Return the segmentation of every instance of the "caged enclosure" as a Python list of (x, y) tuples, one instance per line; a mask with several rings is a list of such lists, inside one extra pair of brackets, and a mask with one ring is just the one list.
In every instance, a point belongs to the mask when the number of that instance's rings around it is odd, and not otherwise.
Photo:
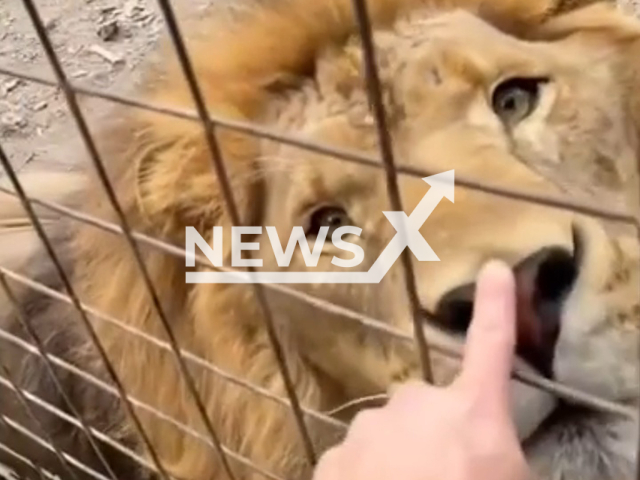
[[(640, 192), (640, 25), (632, 3), (586, 0), (302, 0), (218, 1), (122, 0), (11, 0), (0, 5), (0, 329), (0, 472), (20, 478), (111, 479), (309, 480), (320, 455), (338, 442), (361, 410), (383, 404), (398, 385), (416, 378), (442, 386), (455, 378), (472, 312), (475, 275), (483, 262), (496, 256), (512, 266), (516, 280), (518, 341), (511, 391), (513, 415), (526, 458), (540, 480), (638, 480), (640, 382), (640, 250), (638, 241)], [(337, 231), (349, 232), (351, 253), (363, 252), (353, 277), (341, 270), (349, 259), (334, 238)], [(243, 226), (251, 239), (237, 257), (235, 228)], [(190, 229), (200, 233), (199, 252), (189, 253)], [(296, 228), (310, 244), (289, 243)], [(310, 266), (304, 245), (318, 253)]]

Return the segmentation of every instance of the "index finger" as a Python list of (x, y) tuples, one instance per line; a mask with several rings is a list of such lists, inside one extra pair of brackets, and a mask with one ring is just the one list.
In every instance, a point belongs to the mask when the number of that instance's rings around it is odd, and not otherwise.
[(468, 330), (461, 374), (457, 382), (467, 390), (472, 389), (474, 395), (502, 408), (508, 408), (509, 400), (510, 377), (513, 361), (516, 339), (515, 283), (512, 271), (506, 264), (496, 261), (491, 261), (483, 267), (478, 278), (475, 296), (473, 319)]

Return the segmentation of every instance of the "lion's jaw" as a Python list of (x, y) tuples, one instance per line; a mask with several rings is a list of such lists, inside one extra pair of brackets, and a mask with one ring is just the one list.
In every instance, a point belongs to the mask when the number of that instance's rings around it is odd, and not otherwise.
[[(503, 35), (469, 14), (457, 13), (407, 23), (378, 36), (383, 79), (391, 111), (390, 117), (398, 158), (435, 173), (453, 169), (468, 178), (545, 195), (561, 195), (558, 183), (567, 185), (567, 172), (580, 171), (574, 191), (584, 193), (587, 184), (596, 186), (591, 196), (620, 201), (612, 190), (626, 191), (630, 145), (618, 101), (600, 94), (615, 86), (606, 65), (587, 76), (588, 60), (577, 61), (575, 46), (528, 44)], [(638, 330), (637, 253), (619, 249), (622, 241), (605, 233), (605, 225), (572, 213), (505, 199), (457, 187), (454, 205), (444, 199), (420, 230), (440, 258), (441, 262), (415, 262), (419, 293), (424, 310), (435, 311), (440, 299), (454, 288), (472, 281), (483, 261), (496, 256), (514, 265), (544, 248), (562, 248), (570, 255), (575, 253), (573, 230), (578, 224), (584, 238), (585, 257), (562, 304), (551, 368), (552, 378), (612, 400), (638, 404)], [(341, 207), (364, 233), (353, 242), (361, 245), (368, 256), (359, 269), (367, 269), (395, 232), (381, 212), (390, 210), (383, 174), (373, 169), (345, 164), (295, 149), (265, 143), (267, 191), (263, 225), (275, 225), (285, 231), (304, 222), (304, 215), (322, 203)], [(603, 414), (567, 415), (545, 422), (555, 404), (546, 393), (536, 393), (518, 383), (514, 384), (516, 417), (530, 460), (544, 478), (565, 474), (571, 479), (631, 479), (636, 424)], [(418, 357), (413, 344), (376, 335), (337, 314), (321, 314), (300, 302), (275, 295), (272, 300), (279, 316), (289, 320), (288, 327), (299, 346), (299, 354), (341, 385), (348, 399), (383, 392), (397, 382), (419, 375)], [(376, 136), (359, 73), (360, 50), (354, 45), (319, 60), (315, 84), (304, 86), (277, 109), (280, 127), (338, 146), (375, 152)], [(311, 293), (385, 321), (409, 335), (413, 329), (400, 269), (395, 267), (379, 285), (301, 286)], [(507, 129), (492, 111), (486, 95), (502, 77), (541, 76), (552, 78), (530, 117)], [(429, 188), (419, 179), (401, 179), (400, 184), (405, 212), (410, 213)], [(455, 362), (432, 351), (436, 382), (447, 383), (457, 371)], [(351, 258), (329, 247), (323, 251), (318, 270), (337, 270), (330, 262), (332, 257)], [(259, 239), (265, 270), (274, 269), (275, 261), (269, 258), (268, 238)], [(558, 182), (548, 180), (554, 162), (559, 162)], [(296, 255), (289, 269), (305, 269), (302, 259)]]

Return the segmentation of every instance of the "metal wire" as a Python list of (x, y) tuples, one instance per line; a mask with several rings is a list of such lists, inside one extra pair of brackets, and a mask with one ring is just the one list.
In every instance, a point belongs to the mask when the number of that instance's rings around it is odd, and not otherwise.
[(44, 361), (47, 371), (57, 390), (61, 396), (66, 406), (78, 420), (83, 431), (90, 445), (112, 480), (119, 480), (113, 471), (109, 463), (105, 458), (101, 450), (95, 442), (89, 426), (83, 416), (79, 414), (73, 403), (68, 396), (58, 377), (46, 351), (45, 347), (31, 323), (29, 318), (25, 315), (6, 280), (5, 274), (0, 273), (0, 286), (9, 300), (15, 311), (15, 314), (21, 327), (26, 331), (32, 341), (36, 346), (41, 357)]
[[(196, 107), (196, 112), (151, 104), (116, 94), (71, 84), (63, 71), (32, 0), (22, 0), (55, 73), (56, 81), (0, 67), (0, 73), (61, 88), (113, 208), (121, 226), (92, 217), (57, 204), (27, 197), (0, 145), (0, 160), (12, 183), (14, 192), (1, 186), (0, 190), (18, 197), (61, 278), (67, 295), (56, 291), (0, 267), (0, 282), (14, 304), (5, 276), (75, 307), (115, 386), (111, 386), (94, 377), (93, 381), (110, 393), (119, 397), (153, 460), (153, 465), (145, 464), (166, 479), (170, 478), (164, 469), (132, 406), (144, 409), (180, 427), (187, 433), (203, 441), (216, 450), (229, 477), (235, 478), (226, 456), (257, 470), (272, 480), (283, 480), (222, 446), (184, 361), (192, 362), (230, 381), (291, 408), (300, 434), (307, 459), (314, 465), (316, 454), (303, 414), (340, 426), (345, 426), (329, 416), (301, 407), (263, 288), (273, 288), (320, 308), (339, 314), (366, 327), (402, 340), (417, 342), (425, 379), (430, 380), (429, 349), (460, 359), (460, 352), (432, 343), (428, 345), (421, 325), (422, 317), (411, 259), (406, 248), (402, 254), (403, 273), (414, 322), (415, 338), (377, 320), (284, 286), (254, 284), (256, 295), (264, 314), (265, 324), (284, 382), (288, 400), (239, 378), (180, 348), (164, 312), (138, 247), (138, 242), (177, 256), (185, 256), (183, 249), (132, 230), (118, 201), (88, 127), (77, 102), (76, 94), (83, 94), (158, 113), (201, 122), (214, 170), (218, 179), (232, 224), (242, 225), (216, 135), (216, 128), (232, 130), (272, 140), (334, 158), (385, 170), (390, 202), (395, 210), (403, 211), (397, 179), (398, 173), (422, 177), (437, 173), (418, 168), (396, 164), (385, 112), (381, 85), (378, 73), (371, 25), (365, 0), (352, 0), (363, 49), (368, 98), (374, 114), (380, 149), (380, 158), (279, 133), (258, 125), (209, 115), (169, 0), (158, 1)], [(137, 264), (157, 315), (170, 341), (166, 342), (81, 304), (32, 207), (32, 203), (47, 207), (70, 218), (125, 237)], [(88, 318), (87, 313), (140, 337), (173, 354), (207, 431), (208, 438), (161, 412), (130, 397), (123, 388)], [(635, 226), (640, 240), (640, 223), (636, 216), (591, 205), (484, 184), (458, 176), (455, 185), (519, 201), (532, 202), (554, 208), (559, 208)], [(523, 382), (601, 411), (634, 417), (636, 410), (577, 391), (533, 374), (515, 371), (513, 377)], [(43, 358), (50, 374), (55, 377), (54, 365), (62, 366), (65, 362), (47, 353), (24, 315), (19, 319), (36, 345), (28, 351)], [(107, 442), (73, 410), (74, 424), (81, 428), (95, 449), (93, 436)], [(23, 403), (43, 401), (29, 393), (22, 391), (7, 377), (6, 382), (10, 383)], [(60, 460), (82, 469), (83, 465), (46, 442), (37, 440), (61, 456)], [(27, 435), (34, 435), (9, 418), (0, 415), (0, 421)], [(9, 340), (10, 334), (0, 330), (0, 339)], [(35, 465), (35, 469), (44, 478), (51, 476)], [(61, 383), (55, 378), (56, 386), (64, 394)], [(639, 442), (638, 476), (640, 480), (640, 446)], [(3, 451), (11, 451), (1, 445)], [(101, 480), (107, 477), (97, 474)]]
[[(187, 434), (207, 444), (212, 445), (208, 439), (186, 425), (174, 419), (156, 408), (127, 395), (132, 404), (179, 428)], [(52, 363), (69, 372), (79, 376), (112, 395), (118, 396), (117, 390), (102, 381), (55, 356), (50, 356)], [(634, 419), (635, 410), (631, 408), (623, 408), (615, 404), (607, 405), (605, 401), (596, 400), (593, 404), (591, 399), (588, 406), (599, 410)], [(249, 467), (264, 476), (273, 480), (283, 480), (282, 478), (265, 470), (249, 460), (225, 448), (225, 453), (235, 460)], [(19, 338), (0, 330), (0, 338), (35, 355), (39, 354), (38, 349), (33, 347)], [(77, 426), (79, 422), (74, 422), (67, 416), (60, 414), (58, 410), (32, 395), (25, 392), (29, 400), (34, 402)], [(99, 438), (134, 459), (140, 459), (135, 453), (100, 433), (95, 433)], [(577, 401), (572, 391), (571, 395), (558, 394), (561, 398), (565, 397)], [(540, 386), (537, 381), (532, 383), (524, 380), (529, 385)], [(155, 469), (147, 463), (143, 463), (144, 467)], [(355, 402), (349, 402), (344, 408)]]
[(110, 182), (101, 158), (73, 91), (69, 88), (66, 75), (48, 37), (46, 29), (32, 0), (23, 0), (24, 4), (41, 43), (58, 81), (58, 85), (64, 93), (67, 104), (72, 113), (93, 164), (104, 188), (110, 203), (122, 227), (124, 235), (138, 267), (145, 286), (151, 299), (154, 310), (158, 317), (172, 347), (172, 351), (188, 391), (194, 401), (196, 408), (205, 427), (212, 440), (225, 472), (231, 480), (235, 480), (235, 475), (223, 451), (220, 440), (209, 418), (194, 381), (180, 354), (177, 340), (156, 292), (140, 252), (132, 238), (127, 220)]
[[(182, 69), (196, 107), (202, 125), (214, 172), (221, 188), (226, 208), (231, 220), (232, 225), (239, 226), (243, 224), (235, 201), (219, 143), (209, 116), (208, 111), (177, 22), (169, 0), (157, 0), (162, 12)], [(305, 452), (312, 467), (317, 462), (317, 458), (312, 440), (302, 414), (302, 410), (288, 366), (282, 345), (278, 335), (271, 310), (261, 284), (253, 282), (252, 285), (262, 312), (264, 322), (274, 355), (277, 361), (292, 408), (293, 415), (299, 430)], [(249, 274), (253, 272), (252, 268), (248, 267)]]
[[(293, 289), (285, 285), (273, 284), (264, 284), (265, 288), (280, 292), (318, 308), (323, 309), (328, 312), (343, 316), (350, 320), (358, 322), (372, 330), (400, 339), (411, 337), (381, 321), (373, 319), (359, 312), (332, 303), (304, 292)], [(108, 232), (121, 235), (122, 229), (113, 223), (92, 217), (59, 204), (32, 197), (28, 197), (30, 202), (60, 214), (68, 218), (91, 225)], [(184, 250), (174, 245), (136, 231), (131, 233), (135, 240), (160, 251), (167, 253), (182, 259), (187, 258)], [(198, 264), (216, 270), (228, 272), (237, 272), (237, 269), (226, 267), (214, 267), (201, 255), (196, 254), (194, 258)], [(13, 196), (18, 196), (15, 192), (5, 187), (0, 186), (0, 192), (6, 193)], [(10, 274), (8, 269), (4, 272)]]
[[(32, 441), (49, 450), (56, 451), (56, 446), (49, 441), (43, 440), (36, 435), (27, 428), (14, 420), (4, 415), (0, 415), (0, 420), (8, 427), (22, 435), (27, 437)], [(64, 452), (59, 452), (62, 457), (63, 464), (67, 465), (71, 465), (86, 473), (97, 480), (108, 480), (108, 478), (91, 468), (87, 466), (74, 457)], [(58, 478), (55, 475), (54, 478)]]
[[(637, 431), (638, 435), (636, 451), (636, 479), (640, 480), (640, 421), (638, 424), (639, 430)], [(638, 187), (639, 192), (640, 190), (640, 157), (636, 161), (636, 168)], [(640, 225), (636, 225), (636, 236), (640, 244)], [(638, 355), (638, 361), (640, 364), (640, 348), (637, 353)], [(638, 286), (639, 297), (640, 296), (640, 280)], [(638, 417), (640, 420), (640, 405), (639, 407)], [(640, 207), (640, 205), (637, 206)]]
[(91, 341), (99, 355), (108, 374), (118, 389), (123, 401), (123, 405), (141, 439), (147, 448), (164, 480), (168, 480), (169, 478), (135, 412), (127, 399), (125, 390), (91, 324), (85, 313), (81, 307), (80, 302), (62, 265), (50, 241), (28, 199), (25, 192), (0, 144), (0, 161), (12, 185), (19, 197), (22, 205), (30, 220), (38, 237), (41, 241), (66, 291), (79, 315), (82, 324), (88, 334)]
[[(214, 447), (210, 439), (187, 425), (156, 408), (126, 393), (126, 398), (131, 404), (161, 420), (169, 423), (191, 437), (209, 446)], [(119, 392), (113, 387), (91, 374), (86, 372), (56, 356), (50, 355), (51, 362), (60, 368), (79, 377), (107, 393), (121, 399)], [(279, 477), (263, 469), (247, 458), (223, 446), (224, 451), (227, 456), (261, 474), (273, 480), (284, 480)], [(38, 355), (37, 349), (27, 342), (5, 331), (0, 328), (0, 339), (5, 341), (31, 354)], [(133, 458), (137, 455), (126, 447), (110, 439), (109, 444)], [(55, 412), (55, 407), (49, 405), (49, 410)], [(157, 471), (156, 466), (151, 466), (152, 470)]]
[[(387, 115), (385, 110), (381, 84), (379, 78), (370, 20), (365, 0), (353, 0), (353, 6), (356, 16), (362, 43), (364, 64), (368, 98), (374, 115), (381, 155), (385, 169), (388, 194), (392, 207), (394, 211), (403, 211), (398, 183), (391, 137), (387, 122)], [(424, 311), (421, 307), (417, 291), (414, 268), (409, 249), (404, 248), (401, 254), (405, 285), (410, 305), (414, 329), (424, 380), (429, 383), (433, 383), (433, 376), (428, 346), (422, 324), (425, 319)], [(406, 238), (405, 225), (401, 222), (398, 234)]]
[[(15, 392), (19, 391), (24, 395), (25, 399), (70, 424), (77, 427), (81, 427), (80, 423), (74, 416), (67, 414), (63, 411), (29, 392), (23, 389), (17, 389), (5, 377), (0, 376), (0, 383)], [(159, 473), (153, 465), (148, 462), (142, 457), (130, 449), (101, 432), (96, 429), (89, 427), (91, 434), (102, 441), (130, 458), (149, 470), (157, 474)], [(65, 363), (56, 357), (52, 357), (58, 362)], [(36, 353), (28, 349), (29, 353)], [(113, 394), (117, 397), (117, 391)], [(9, 342), (14, 345), (14, 342)], [(20, 346), (29, 345), (25, 344)]]
[[(639, 222), (637, 218), (628, 213), (581, 201), (577, 201), (513, 189), (474, 180), (459, 174), (456, 177), (456, 186), (512, 200), (538, 204), (552, 208), (565, 210), (606, 220), (637, 226)], [(385, 168), (383, 163), (376, 157), (366, 153), (327, 145), (296, 135), (284, 134), (262, 126), (215, 115), (210, 115), (211, 126), (255, 136), (319, 154), (321, 157), (336, 158), (347, 162), (379, 169)], [(201, 121), (193, 111), (139, 100), (123, 95), (69, 83), (68, 85), (74, 92), (143, 110), (191, 121)], [(0, 73), (6, 75), (52, 87), (57, 86), (56, 82), (39, 76), (9, 68), (0, 66)], [(396, 166), (397, 173), (421, 178), (441, 173), (401, 163)]]
[[(0, 443), (0, 450), (22, 463), (26, 465), (37, 472), (41, 480), (58, 480), (58, 478), (50, 472), (46, 470), (35, 464), (28, 459), (19, 454), (6, 446)], [(7, 425), (1, 417), (0, 422), (1, 423), (6, 426)]]
[[(181, 353), (186, 360), (201, 368), (205, 369), (226, 380), (261, 396), (269, 399), (281, 405), (291, 408), (290, 401), (241, 378), (181, 348)], [(101, 312), (94, 308), (81, 304), (83, 310), (97, 319), (119, 328), (126, 332), (167, 351), (171, 351), (170, 344), (112, 317)], [(0, 278), (7, 277), (50, 298), (72, 305), (72, 300), (67, 296), (15, 272), (0, 267)], [(323, 413), (303, 407), (303, 412), (307, 415), (330, 426), (346, 429), (347, 425)], [(404, 339), (412, 338), (404, 335)]]
[[(560, 398), (600, 411), (631, 418), (635, 416), (636, 410), (563, 385), (545, 378), (533, 373), (515, 370), (512, 374), (513, 378), (522, 382), (553, 394)], [(188, 352), (183, 351), (185, 358), (220, 375), (224, 378), (245, 387), (254, 392), (290, 406), (286, 400), (264, 391), (232, 374), (228, 373)], [(348, 318), (368, 328), (381, 331), (396, 339), (412, 343), (413, 337), (372, 318), (359, 314)], [(117, 326), (130, 333), (153, 343), (162, 348), (171, 348), (166, 343), (90, 307), (82, 305), (83, 309), (98, 318)], [(0, 272), (13, 280), (44, 294), (61, 301), (71, 303), (70, 298), (19, 274), (0, 267)], [(430, 342), (432, 350), (450, 358), (462, 359), (462, 352), (449, 346), (442, 345), (436, 342)], [(313, 410), (303, 409), (306, 414), (333, 426), (341, 428), (347, 427), (342, 423)], [(0, 338), (4, 334), (0, 331)], [(137, 405), (135, 401), (131, 402)]]
[[(634, 410), (546, 379), (536, 374), (525, 372), (513, 371), (513, 378), (546, 391), (564, 399), (569, 400), (600, 411), (631, 416)], [(274, 288), (316, 307), (341, 316), (369, 329), (389, 336), (398, 340), (413, 341), (413, 337), (381, 321), (352, 310), (286, 287), (274, 284), (266, 284), (265, 287)], [(79, 221), (85, 222), (112, 233), (117, 233), (121, 231), (119, 227), (111, 223), (92, 218), (51, 202), (30, 198), (31, 202)], [(101, 319), (118, 326), (128, 332), (146, 339), (164, 348), (170, 348), (167, 344), (145, 333), (88, 306), (82, 305), (85, 310)], [(70, 302), (68, 297), (4, 268), (0, 267), (0, 272), (17, 281), (44, 294), (62, 301)], [(172, 245), (134, 231), (133, 235), (136, 240), (184, 259), (185, 251)], [(182, 351), (185, 357), (215, 372), (226, 376), (229, 380), (242, 382), (251, 389), (257, 391), (254, 386), (228, 373), (223, 373), (220, 369), (188, 352)], [(462, 358), (462, 352), (448, 346), (444, 346), (432, 341), (430, 347), (435, 351), (448, 357), (458, 359)], [(200, 256), (196, 256), (195, 260), (205, 265), (209, 263)], [(16, 194), (10, 190), (0, 186), (0, 191), (14, 195)], [(215, 267), (223, 271), (232, 271), (232, 269), (221, 267)], [(311, 416), (318, 413), (308, 410), (304, 411)]]
[(9, 382), (13, 390), (26, 412), (28, 416), (41, 432), (41, 433), (49, 442), (56, 456), (65, 470), (73, 480), (79, 480), (73, 469), (69, 466), (69, 462), (65, 457), (62, 451), (55, 444), (49, 431), (41, 423), (23, 393), (14, 382), (9, 371), (3, 363), (0, 363), (0, 371), (2, 371), (2, 375), (0, 378)]

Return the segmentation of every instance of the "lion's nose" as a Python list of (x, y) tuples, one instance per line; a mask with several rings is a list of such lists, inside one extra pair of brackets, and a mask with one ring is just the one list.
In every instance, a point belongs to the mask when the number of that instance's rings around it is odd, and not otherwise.
[[(576, 259), (568, 250), (558, 247), (548, 247), (538, 251), (526, 258), (513, 268), (517, 287), (517, 328), (518, 332), (517, 349), (518, 354), (545, 375), (551, 377), (555, 346), (560, 330), (560, 322), (563, 304), (574, 283), (578, 270)], [(439, 302), (433, 316), (435, 322), (446, 329), (461, 333), (465, 333), (471, 321), (475, 284), (469, 284), (457, 288), (444, 295)]]

